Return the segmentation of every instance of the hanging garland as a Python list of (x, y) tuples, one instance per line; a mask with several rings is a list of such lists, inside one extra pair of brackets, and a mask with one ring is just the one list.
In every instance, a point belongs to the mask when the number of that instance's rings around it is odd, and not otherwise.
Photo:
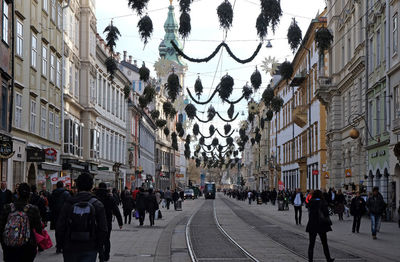
[(287, 35), (288, 41), (288, 42), (293, 53), (294, 54), (301, 43), (302, 39), (302, 32), (295, 19), (294, 17), (288, 31)]
[(293, 66), (291, 62), (286, 61), (282, 63), (280, 67), (280, 72), (283, 80), (289, 81), (292, 76), (294, 72)]
[(179, 150), (178, 147), (177, 139), (177, 135), (174, 131), (171, 135), (172, 144), (172, 148), (177, 151)]
[(231, 119), (225, 119), (222, 117), (221, 116), (217, 111), (217, 114), (222, 121), (227, 122), (232, 122), (236, 120), (236, 119), (239, 115), (239, 113), (237, 113), (235, 117)]
[(145, 45), (148, 43), (148, 40), (151, 36), (153, 32), (153, 24), (151, 18), (147, 15), (145, 16), (143, 16), (139, 21), (137, 26), (139, 31), (139, 34), (141, 38)]
[(163, 107), (164, 113), (166, 117), (170, 116), (170, 119), (173, 119), (176, 115), (177, 113), (171, 102), (167, 101), (168, 102), (164, 102)]
[(232, 120), (234, 113), (234, 106), (235, 105), (231, 104), (227, 112), (227, 113), (230, 119), (231, 118)]
[(168, 95), (172, 102), (174, 102), (181, 88), (178, 75), (177, 75), (173, 72), (174, 73), (170, 74), (167, 80), (167, 84), (166, 86), (168, 93)]
[(194, 135), (197, 136), (200, 132), (199, 125), (196, 123), (195, 123), (192, 130)]
[(239, 99), (232, 101), (226, 100), (228, 99), (223, 99), (223, 101), (228, 103), (232, 105), (235, 104), (239, 103), (244, 97), (245, 99), (245, 97), (243, 94)]
[(113, 25), (113, 21), (111, 19), (111, 23), (105, 29), (103, 33), (106, 33), (107, 31), (106, 40), (107, 44), (106, 42), (107, 47), (109, 47), (111, 53), (114, 53), (114, 50), (116, 46), (116, 42), (121, 35), (117, 27)]
[(157, 127), (162, 128), (167, 124), (167, 121), (163, 119), (157, 119), (155, 123)]
[(269, 106), (271, 102), (274, 97), (274, 92), (273, 88), (269, 85), (264, 91), (262, 95), (262, 99), (263, 101), (265, 106)]
[(224, 76), (221, 79), (219, 91), (219, 95), (222, 100), (227, 99), (229, 98), (232, 93), (234, 84), (234, 79), (230, 76), (228, 74)]
[(262, 82), (262, 78), (261, 74), (258, 70), (256, 66), (256, 69), (251, 76), (251, 83), (254, 89), (256, 90), (260, 87)]
[(215, 108), (212, 106), (211, 105), (208, 109), (207, 114), (208, 120), (210, 121), (215, 117), (216, 113)]
[(315, 35), (315, 39), (317, 48), (319, 49), (319, 53), (320, 55), (324, 53), (325, 51), (329, 49), (333, 41), (333, 36), (329, 29), (324, 27), (322, 27), (318, 29)]
[(231, 130), (233, 131), (229, 134), (225, 135), (221, 134), (219, 130), (217, 128), (216, 131), (221, 137), (226, 138), (232, 136), (234, 134), (235, 130)]
[(261, 44), (260, 42), (255, 51), (252, 55), (252, 56), (244, 60), (240, 59), (234, 55), (228, 45), (224, 42), (220, 43), (211, 55), (205, 58), (200, 59), (192, 58), (188, 56), (172, 41), (171, 40), (171, 44), (177, 53), (185, 59), (191, 62), (199, 63), (208, 62), (217, 54), (222, 47), (226, 47), (225, 48), (230, 56), (237, 62), (243, 64), (248, 63), (254, 60), (254, 59), (258, 54), (262, 46), (262, 42)]
[(218, 91), (219, 90), (219, 86), (217, 86), (213, 93), (208, 100), (202, 102), (195, 99), (188, 88), (186, 89), (190, 98), (191, 98), (191, 100), (197, 104), (204, 105), (209, 103), (213, 98)]
[(218, 19), (219, 17), (220, 26), (226, 30), (229, 30), (232, 25), (233, 17), (233, 8), (231, 4), (228, 0), (224, 0), (218, 7), (217, 9)]
[(224, 130), (226, 136), (230, 131), (231, 129), (231, 125), (230, 124), (225, 124), (224, 126)]
[(106, 58), (105, 63), (107, 71), (110, 75), (111, 80), (113, 80), (115, 72), (118, 70), (118, 67), (116, 59), (111, 56)]
[(143, 14), (143, 10), (146, 8), (149, 1), (150, 0), (128, 0), (128, 6), (137, 12), (138, 15), (142, 15)]
[(203, 86), (201, 80), (199, 75), (196, 81), (194, 86), (195, 92), (198, 97), (199, 99), (203, 91)]
[(216, 130), (214, 126), (215, 125), (210, 125), (209, 128), (210, 137), (213, 136)]
[(157, 110), (152, 110), (150, 113), (151, 116), (153, 120), (155, 120), (159, 118), (160, 116), (160, 112)]
[(196, 116), (197, 111), (196, 107), (192, 104), (191, 103), (189, 104), (185, 107), (185, 111), (189, 119), (193, 120)]
[(142, 66), (139, 70), (140, 81), (141, 79), (142, 81), (147, 82), (149, 80), (150, 76), (150, 71), (145, 65), (145, 61), (144, 63), (143, 61)]

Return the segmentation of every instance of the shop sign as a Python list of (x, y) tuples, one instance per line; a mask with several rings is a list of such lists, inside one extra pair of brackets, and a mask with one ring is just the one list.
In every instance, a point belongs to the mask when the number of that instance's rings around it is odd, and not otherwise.
[(48, 148), (44, 150), (45, 155), (45, 159), (53, 161), (56, 161), (57, 157), (57, 150), (53, 148)]
[(32, 148), (28, 148), (26, 149), (27, 153), (27, 162), (45, 162), (45, 154), (44, 150), (40, 149)]
[(278, 187), (279, 191), (285, 190), (284, 189), (285, 187), (283, 182), (282, 181), (278, 181)]
[(105, 166), (103, 167), (98, 167), (98, 169), (96, 170), (103, 171), (108, 171), (109, 169), (110, 168)]
[(184, 174), (176, 174), (176, 178), (184, 178)]
[(371, 154), (371, 158), (375, 158), (380, 156), (384, 156), (386, 154), (385, 150), (379, 150)]
[(351, 169), (346, 169), (345, 172), (345, 177), (352, 177), (352, 173)]
[(319, 175), (319, 171), (317, 170), (312, 170), (312, 175)]
[(4, 158), (7, 159), (13, 156), (14, 152), (13, 151), (13, 142), (11, 137), (4, 135), (0, 134), (0, 158)]

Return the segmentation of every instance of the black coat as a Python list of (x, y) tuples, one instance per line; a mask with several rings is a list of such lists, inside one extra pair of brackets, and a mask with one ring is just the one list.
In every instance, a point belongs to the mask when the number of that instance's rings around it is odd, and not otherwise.
[(150, 213), (154, 212), (159, 209), (159, 206), (156, 197), (154, 193), (150, 194), (149, 193), (147, 197), (146, 198), (146, 210)]
[(146, 200), (147, 194), (144, 192), (139, 192), (136, 197), (136, 209), (141, 210), (146, 210)]
[(60, 214), (61, 210), (63, 207), (66, 200), (71, 196), (69, 192), (64, 188), (58, 188), (54, 190), (53, 191), (49, 200), (49, 206), (52, 214), (52, 218), (55, 219), (57, 219), (59, 214)]
[(331, 224), (331, 223), (325, 221), (320, 218), (320, 212), (323, 212), (322, 213), (325, 218), (329, 218), (329, 214), (327, 202), (323, 200), (319, 199), (311, 199), (309, 202), (309, 220), (307, 224), (306, 231), (306, 232), (313, 233), (325, 233), (329, 231), (332, 231)]
[(125, 216), (126, 216), (130, 214), (134, 208), (134, 202), (133, 197), (130, 191), (128, 190), (126, 190), (121, 193), (121, 196), (122, 204), (124, 215)]
[(41, 197), (35, 192), (36, 193), (32, 193), (30, 199), (29, 203), (38, 207), (42, 221), (45, 221), (46, 217), (46, 209), (45, 200)]
[(11, 191), (7, 189), (4, 192), (0, 190), (0, 214), (1, 214), (3, 210), (5, 205), (11, 203), (13, 200), (13, 195)]
[(359, 197), (354, 197), (351, 202), (350, 210), (350, 214), (354, 216), (362, 216), (365, 212), (366, 208), (366, 204), (363, 198), (361, 196)]
[(172, 195), (172, 198), (175, 203), (179, 198), (179, 193), (175, 191)]
[(108, 230), (111, 231), (112, 225), (112, 218), (113, 214), (116, 216), (119, 226), (123, 225), (122, 217), (116, 201), (112, 194), (111, 194), (106, 190), (108, 189), (97, 189), (95, 194), (98, 199), (99, 200), (103, 203), (105, 210), (106, 217)]
[(79, 192), (77, 195), (68, 199), (62, 209), (58, 220), (56, 229), (57, 233), (57, 242), (58, 246), (66, 252), (82, 252), (99, 251), (103, 245), (105, 241), (108, 232), (106, 215), (104, 206), (101, 201), (95, 201), (93, 205), (95, 209), (96, 223), (96, 234), (95, 241), (87, 242), (83, 243), (71, 241), (68, 233), (69, 229), (68, 226), (68, 222), (72, 207), (73, 204), (84, 201), (88, 201), (95, 196), (88, 192)]
[(372, 196), (367, 199), (366, 205), (368, 209), (369, 213), (376, 215), (382, 215), (385, 209), (386, 205), (381, 194), (379, 192), (377, 196)]

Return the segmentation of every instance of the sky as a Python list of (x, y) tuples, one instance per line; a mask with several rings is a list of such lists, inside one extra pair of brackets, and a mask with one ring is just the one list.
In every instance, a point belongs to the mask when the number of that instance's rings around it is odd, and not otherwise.
[[(274, 34), (270, 29), (266, 38), (271, 40), (272, 48), (265, 48), (265, 42), (258, 55), (252, 62), (245, 64), (238, 63), (228, 56), (225, 50), (219, 53), (209, 63), (192, 63), (187, 60), (188, 68), (185, 80), (186, 86), (194, 93), (194, 84), (199, 74), (203, 84), (204, 90), (201, 100), (206, 100), (219, 82), (220, 78), (227, 73), (233, 77), (235, 82), (234, 90), (230, 100), (240, 97), (242, 88), (248, 81), (250, 85), (250, 77), (257, 65), (261, 72), (262, 61), (269, 56), (273, 57), (279, 62), (293, 59), (293, 54), (289, 48), (287, 40), (287, 31), (293, 17), (297, 21), (304, 35), (312, 19), (325, 8), (325, 0), (281, 0), (281, 6), (284, 13)], [(169, 0), (150, 0), (147, 11), (153, 22), (154, 30), (152, 37), (145, 47), (138, 34), (137, 25), (139, 18), (136, 13), (128, 7), (128, 0), (96, 0), (97, 31), (105, 39), (104, 29), (112, 20), (122, 34), (115, 49), (121, 53), (125, 50), (141, 65), (143, 60), (152, 72), (152, 76), (156, 76), (152, 65), (159, 59), (158, 47), (165, 34), (163, 26), (168, 14)], [(217, 45), (223, 40), (224, 32), (220, 27), (216, 10), (223, 0), (194, 0), (191, 6), (191, 24), (192, 30), (190, 35), (185, 41), (181, 41), (184, 46), (184, 52), (191, 57), (200, 58), (206, 57), (213, 52)], [(227, 34), (226, 42), (236, 56), (242, 59), (250, 57), (255, 50), (259, 42), (255, 25), (257, 17), (260, 12), (260, 0), (229, 0), (234, 7), (233, 25)], [(232, 124), (232, 128), (237, 128), (238, 122), (247, 118), (247, 102), (244, 100), (235, 106), (235, 112), (240, 111), (239, 120)], [(212, 104), (223, 117), (227, 118), (228, 103), (223, 104), (217, 96), (213, 99)], [(269, 74), (262, 72), (262, 86), (254, 96), (255, 101), (259, 101), (262, 92), (271, 80)], [(208, 114), (199, 112), (206, 112), (210, 104), (204, 106), (196, 105), (200, 119), (206, 119)], [(216, 116), (212, 123), (222, 132), (224, 123)], [(175, 15), (178, 22), (180, 15), (178, 1), (172, 0), (175, 7)], [(208, 131), (203, 131), (207, 135)]]

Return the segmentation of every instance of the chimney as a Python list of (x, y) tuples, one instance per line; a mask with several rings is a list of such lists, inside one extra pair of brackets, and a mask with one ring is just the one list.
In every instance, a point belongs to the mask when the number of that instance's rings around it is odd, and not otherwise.
[(132, 61), (132, 55), (129, 55), (129, 60), (128, 61), (131, 65)]
[(137, 68), (137, 60), (134, 60), (134, 64)]
[(127, 51), (123, 51), (123, 61), (126, 61), (127, 55)]

